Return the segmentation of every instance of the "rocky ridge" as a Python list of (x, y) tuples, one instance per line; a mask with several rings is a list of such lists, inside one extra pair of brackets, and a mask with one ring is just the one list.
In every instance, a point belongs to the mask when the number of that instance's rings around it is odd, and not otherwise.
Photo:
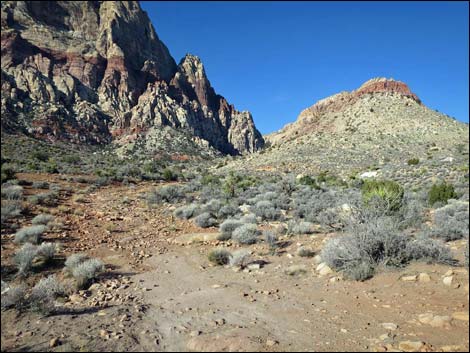
[(212, 88), (200, 59), (189, 54), (177, 65), (165, 45), (161, 42), (148, 17), (137, 2), (53, 2), (5, 1), (1, 6), (2, 96), (2, 131), (8, 133), (23, 132), (36, 137), (53, 141), (59, 140), (95, 144), (115, 142), (118, 146), (124, 146), (130, 141), (152, 139), (152, 131), (167, 127), (175, 130), (182, 143), (189, 143), (224, 154), (242, 154), (256, 151), (264, 145), (263, 138), (256, 128), (249, 112), (239, 112)]
[[(426, 107), (405, 83), (391, 79), (377, 78), (368, 81), (352, 92), (342, 92), (319, 101), (315, 104), (301, 112), (297, 120), (280, 130), (264, 137), (270, 146), (259, 153), (248, 157), (242, 164), (245, 169), (265, 171), (279, 171), (313, 174), (327, 171), (332, 174), (340, 175), (347, 180), (368, 171), (372, 171), (377, 177), (392, 178), (408, 183), (429, 183), (436, 179), (453, 180), (460, 184), (458, 175), (468, 163), (468, 124), (462, 123), (448, 116)], [(408, 165), (407, 161), (414, 158), (419, 160), (418, 165)], [(226, 167), (236, 169), (242, 166), (236, 161)]]

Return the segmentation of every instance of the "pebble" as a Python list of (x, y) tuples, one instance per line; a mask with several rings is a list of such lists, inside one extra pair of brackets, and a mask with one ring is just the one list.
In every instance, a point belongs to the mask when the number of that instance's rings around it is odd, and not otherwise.
[(52, 348), (58, 346), (60, 343), (59, 338), (56, 337), (56, 338), (51, 339), (49, 343), (49, 347)]
[(455, 312), (452, 314), (452, 318), (456, 320), (465, 321), (469, 321), (469, 313), (468, 311), (466, 312)]
[(417, 352), (421, 350), (425, 345), (425, 343), (421, 341), (401, 341), (399, 344), (399, 350), (406, 352)]
[(417, 280), (417, 276), (416, 275), (412, 275), (410, 276), (406, 276), (402, 277), (402, 281), (409, 282), (415, 282)]
[(388, 330), (389, 330), (393, 331), (398, 329), (398, 325), (397, 325), (393, 323), (382, 323), (382, 327)]
[(444, 285), (449, 286), (453, 285), (452, 284), (453, 278), (453, 276), (447, 276), (443, 278), (443, 281)]
[(420, 273), (418, 277), (419, 282), (430, 282), (431, 280), (431, 276), (430, 278), (429, 274), (425, 273)]

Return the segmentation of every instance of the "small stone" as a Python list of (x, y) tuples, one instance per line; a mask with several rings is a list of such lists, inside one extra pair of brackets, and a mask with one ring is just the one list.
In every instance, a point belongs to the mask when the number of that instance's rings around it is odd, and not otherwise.
[(250, 264), (246, 267), (250, 270), (259, 270), (261, 266), (260, 265), (259, 263), (254, 263), (256, 264)]
[(333, 273), (333, 271), (327, 264), (323, 262), (324, 263), (320, 263), (316, 268), (317, 273), (318, 272), (320, 276), (325, 276), (329, 274)]
[(420, 273), (418, 277), (419, 282), (430, 282), (431, 280), (431, 276), (430, 278), (429, 274), (425, 273)]
[(430, 323), (429, 324), (433, 327), (447, 327), (449, 326), (452, 319), (448, 316), (434, 316), (434, 317)]
[(444, 285), (449, 286), (453, 285), (452, 284), (453, 278), (453, 276), (447, 276), (443, 278), (443, 281)]
[(266, 345), (270, 347), (277, 345), (280, 342), (270, 339), (269, 338), (266, 342)]
[(393, 323), (382, 323), (382, 327), (388, 330), (393, 331), (398, 329), (398, 325), (397, 325)]
[(469, 312), (455, 312), (452, 314), (452, 318), (456, 320), (465, 321), (469, 321)]
[(402, 277), (402, 281), (409, 282), (415, 282), (417, 280), (417, 276), (416, 275), (412, 275), (410, 276), (406, 276)]
[(444, 277), (448, 277), (453, 275), (454, 273), (454, 271), (452, 270), (448, 270), (444, 275)]
[(200, 335), (201, 335), (202, 332), (197, 330), (193, 331), (191, 331), (190, 334), (191, 337), (196, 337)]
[(464, 351), (464, 348), (462, 346), (458, 345), (445, 345), (447, 346), (442, 346), (441, 349), (442, 352), (453, 352)]
[(49, 343), (49, 347), (52, 348), (58, 346), (60, 343), (59, 338), (55, 338), (51, 339)]
[(428, 324), (432, 321), (434, 316), (430, 313), (426, 313), (418, 316), (418, 321), (424, 324)]
[(410, 352), (417, 352), (421, 350), (425, 345), (425, 343), (420, 341), (401, 341), (399, 344), (399, 348), (401, 351)]

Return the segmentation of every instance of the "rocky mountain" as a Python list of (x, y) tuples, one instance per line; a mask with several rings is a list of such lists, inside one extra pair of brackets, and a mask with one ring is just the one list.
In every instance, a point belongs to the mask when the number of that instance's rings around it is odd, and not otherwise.
[(46, 140), (93, 144), (114, 143), (119, 148), (127, 149), (137, 144), (149, 151), (182, 148), (186, 145), (233, 155), (253, 152), (263, 147), (264, 141), (254, 124), (250, 112), (239, 112), (212, 88), (200, 59), (189, 54), (177, 65), (166, 47), (159, 39), (147, 15), (137, 2), (117, 1), (48, 1), (44, 2), (26, 1), (3, 1), (1, 5), (1, 31), (2, 133), (23, 133)]
[[(376, 78), (368, 81), (352, 92), (342, 92), (321, 100), (312, 106), (301, 112), (297, 120), (280, 130), (264, 137), (270, 147), (258, 154), (249, 156), (243, 167), (259, 170), (282, 170), (286, 172), (310, 173), (327, 172), (349, 178), (370, 170), (379, 176), (400, 178), (401, 173), (415, 174), (432, 178), (448, 175), (468, 164), (469, 126), (429, 108), (409, 88), (405, 83), (391, 79)], [(407, 161), (414, 158), (420, 161), (417, 166), (409, 166)]]

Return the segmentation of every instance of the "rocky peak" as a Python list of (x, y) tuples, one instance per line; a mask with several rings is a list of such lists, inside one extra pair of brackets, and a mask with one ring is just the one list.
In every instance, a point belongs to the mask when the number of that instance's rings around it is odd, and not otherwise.
[(417, 102), (417, 103), (421, 104), (420, 99), (413, 93), (411, 91), (407, 85), (401, 81), (397, 81), (391, 78), (390, 79), (384, 78), (374, 78), (367, 81), (357, 90), (352, 93), (358, 96), (369, 93), (371, 94), (378, 93), (395, 93), (407, 97), (411, 98)]
[(40, 3), (32, 1), (3, 1), (1, 5), (2, 102), (2, 126), (13, 132), (19, 130), (52, 140), (62, 139), (82, 143), (102, 143), (117, 138), (121, 141), (129, 141), (122, 135), (131, 135), (135, 138), (146, 138), (145, 134), (156, 126), (168, 126), (185, 133), (191, 133), (200, 141), (224, 153), (236, 154), (250, 152), (263, 145), (263, 139), (255, 127), (250, 115), (245, 115), (240, 124), (240, 113), (211, 87), (200, 58), (187, 54), (177, 67), (166, 46), (159, 39), (147, 15), (136, 1), (45, 1)]

